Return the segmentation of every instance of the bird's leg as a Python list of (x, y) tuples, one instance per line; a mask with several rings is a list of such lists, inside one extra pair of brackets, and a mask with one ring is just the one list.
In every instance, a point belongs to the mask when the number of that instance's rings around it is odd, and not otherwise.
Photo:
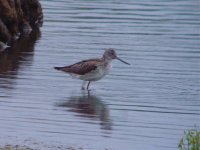
[(89, 86), (91, 81), (89, 81), (87, 86), (87, 90), (89, 90)]
[(80, 89), (84, 90), (85, 88), (86, 81), (83, 81), (82, 88)]

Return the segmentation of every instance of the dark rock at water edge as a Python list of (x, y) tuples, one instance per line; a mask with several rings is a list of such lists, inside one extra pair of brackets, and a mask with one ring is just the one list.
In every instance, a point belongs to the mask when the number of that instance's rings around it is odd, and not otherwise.
[(6, 44), (11, 45), (12, 42), (18, 38), (20, 34), (29, 34), (33, 28), (38, 28), (42, 26), (43, 20), (43, 14), (41, 5), (39, 1), (40, 0), (0, 0), (0, 49), (2, 49), (2, 47), (6, 47), (3, 45)]
[(40, 39), (41, 35), (39, 28), (33, 28), (31, 32), (28, 34), (21, 34), (18, 39), (14, 40), (11, 44), (13, 46), (7, 47), (3, 50), (0, 50), (0, 80), (2, 75), (5, 77), (4, 75), (6, 75), (9, 77), (11, 74), (13, 78), (14, 76), (12, 75), (17, 75), (18, 71), (18, 69), (22, 67), (28, 63), (33, 61), (32, 60), (34, 55), (35, 43)]

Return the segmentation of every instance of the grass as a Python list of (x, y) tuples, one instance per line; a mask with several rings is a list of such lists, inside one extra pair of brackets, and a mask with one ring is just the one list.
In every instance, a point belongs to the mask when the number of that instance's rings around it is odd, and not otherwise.
[(189, 130), (185, 132), (184, 131), (184, 135), (179, 142), (179, 146), (178, 144), (179, 150), (200, 150), (200, 131), (199, 131), (196, 129), (191, 129)]

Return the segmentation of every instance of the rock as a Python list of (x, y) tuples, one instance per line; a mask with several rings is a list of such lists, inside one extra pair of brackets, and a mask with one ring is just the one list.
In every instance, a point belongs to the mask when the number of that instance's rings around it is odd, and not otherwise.
[[(20, 35), (20, 36), (17, 40), (13, 41), (12, 46), (13, 47), (9, 47), (4, 50), (0, 51), (0, 74), (8, 74), (8, 75), (13, 73), (13, 71), (17, 71), (14, 73), (17, 73), (18, 67), (19, 69), (21, 65), (24, 65), (27, 60), (27, 56), (28, 57), (28, 61), (31, 60), (33, 55), (32, 55), (34, 51), (35, 43), (41, 36), (41, 32), (40, 32), (39, 28), (33, 28), (33, 30), (29, 33), (31, 34), (22, 35), (24, 34)], [(3, 43), (1, 44), (5, 46), (5, 44)], [(23, 63), (20, 62), (23, 60)], [(29, 53), (28, 55), (26, 54)]]
[(21, 0), (21, 7), (24, 13), (24, 18), (25, 16), (26, 21), (28, 21), (30, 26), (33, 28), (35, 26), (41, 27), (43, 22), (43, 15), (41, 6), (38, 0)]
[(2, 21), (0, 17), (0, 41), (5, 42), (9, 41), (10, 38), (11, 40), (11, 35), (8, 29), (4, 23)]
[(43, 22), (43, 14), (41, 5), (38, 0), (0, 0), (0, 41), (4, 43), (8, 43), (13, 40), (16, 40), (19, 35), (23, 33), (27, 33), (28, 34), (31, 32), (32, 28), (39, 27), (41, 27)]

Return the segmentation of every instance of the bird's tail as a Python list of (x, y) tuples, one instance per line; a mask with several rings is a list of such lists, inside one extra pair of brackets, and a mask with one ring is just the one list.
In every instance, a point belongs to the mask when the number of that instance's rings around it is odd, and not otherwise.
[(63, 66), (65, 67), (55, 67), (53, 68), (60, 71), (69, 72), (69, 67), (67, 66)]
[(64, 68), (62, 67), (54, 67), (54, 69), (58, 70), (62, 70)]

